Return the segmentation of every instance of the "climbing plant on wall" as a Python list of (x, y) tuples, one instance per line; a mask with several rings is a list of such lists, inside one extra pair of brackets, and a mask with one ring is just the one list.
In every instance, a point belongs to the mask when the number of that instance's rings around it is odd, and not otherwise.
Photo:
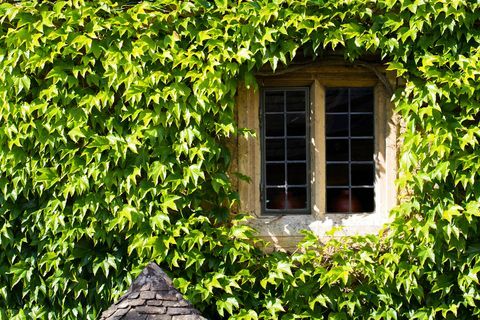
[[(149, 261), (155, 260), (175, 277), (175, 284), (207, 317), (245, 319), (352, 318), (397, 319), (471, 318), (480, 314), (479, 253), (479, 142), (480, 4), (463, 0), (223, 1), (147, 1), (135, 3), (107, 0), (3, 2), (0, 10), (0, 319), (93, 319), (127, 288), (132, 276)], [(387, 66), (405, 80), (405, 86), (394, 93), (395, 108), (405, 122), (398, 186), (410, 194), (393, 213), (395, 219), (382, 236), (355, 237), (322, 245), (308, 232), (299, 251), (291, 255), (277, 252), (266, 256), (255, 248), (253, 232), (242, 223), (244, 218), (229, 213), (238, 200), (227, 173), (231, 157), (226, 146), (228, 138), (241, 133), (234, 120), (235, 95), (238, 84), (254, 85), (254, 72), (265, 65), (284, 68), (301, 52), (316, 60), (335, 49), (351, 61), (371, 52), (388, 61)]]

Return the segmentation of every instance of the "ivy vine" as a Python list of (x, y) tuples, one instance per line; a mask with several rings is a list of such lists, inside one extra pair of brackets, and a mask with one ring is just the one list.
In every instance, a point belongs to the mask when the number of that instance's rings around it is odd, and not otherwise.
[[(480, 3), (466, 0), (332, 0), (186, 1), (162, 0), (138, 2), (69, 0), (65, 1), (8, 1), (0, 4), (0, 252), (0, 319), (93, 319), (119, 296), (146, 263), (155, 260), (175, 277), (175, 284), (208, 318), (257, 319), (439, 319), (470, 319), (480, 315), (480, 238), (479, 233), (480, 112)], [(267, 64), (274, 70), (286, 67), (300, 53), (320, 60), (330, 51), (342, 52), (350, 62), (366, 54), (377, 54), (387, 61), (388, 68), (405, 80), (405, 86), (394, 93), (395, 108), (405, 121), (398, 187), (409, 192), (393, 212), (394, 220), (382, 236), (353, 237), (320, 245), (317, 238), (307, 231), (299, 252), (264, 254), (256, 248), (253, 231), (243, 223), (245, 218), (229, 213), (239, 199), (226, 173), (231, 159), (225, 141), (240, 133), (234, 115), (236, 89), (240, 83), (255, 85), (254, 73)]]

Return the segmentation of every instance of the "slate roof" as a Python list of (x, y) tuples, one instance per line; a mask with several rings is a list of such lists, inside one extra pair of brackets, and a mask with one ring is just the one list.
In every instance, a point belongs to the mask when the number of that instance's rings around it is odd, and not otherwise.
[(102, 313), (100, 320), (207, 320), (199, 314), (199, 313), (173, 286), (172, 281), (160, 267), (154, 263), (149, 263), (133, 283), (126, 293), (114, 304)]

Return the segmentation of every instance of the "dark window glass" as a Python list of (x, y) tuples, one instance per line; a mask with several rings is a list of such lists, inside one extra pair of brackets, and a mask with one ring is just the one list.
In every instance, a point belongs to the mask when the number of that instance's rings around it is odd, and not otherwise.
[(292, 187), (288, 189), (287, 198), (287, 207), (291, 209), (306, 209), (307, 207), (307, 188), (305, 187)]
[(373, 165), (371, 164), (352, 164), (351, 167), (351, 185), (354, 186), (373, 186), (374, 178)]
[(351, 108), (351, 112), (372, 112), (374, 103), (373, 88), (351, 88), (351, 103), (350, 101)]
[(284, 139), (266, 139), (265, 142), (265, 157), (267, 161), (281, 161), (285, 160), (285, 143)]
[(352, 161), (373, 161), (374, 147), (374, 141), (371, 137), (370, 139), (352, 139), (351, 150), (351, 157)]
[(372, 188), (352, 188), (352, 196), (354, 200), (358, 203), (358, 210), (352, 212), (373, 212), (374, 210), (374, 189)]
[(326, 160), (329, 161), (348, 161), (349, 159), (349, 140), (347, 139), (332, 139), (326, 141)]
[(374, 199), (373, 188), (353, 188), (349, 189), (345, 188), (341, 189), (328, 189), (326, 194), (327, 198), (327, 211), (331, 213), (353, 213), (374, 212)]
[(345, 213), (350, 212), (350, 193), (349, 189), (340, 189), (334, 188), (336, 189), (327, 189), (326, 193), (327, 201), (327, 212), (334, 213)]
[(327, 90), (325, 104), (326, 108), (326, 112), (348, 112), (348, 92), (349, 92), (348, 88), (332, 88)]
[(349, 184), (349, 165), (347, 164), (334, 164), (331, 163), (327, 164), (327, 186), (348, 186)]
[(285, 188), (267, 188), (266, 191), (266, 208), (269, 209), (285, 209)]
[(307, 168), (306, 163), (289, 163), (287, 166), (288, 177), (287, 181), (288, 185), (306, 185), (307, 181)]
[(285, 165), (282, 163), (267, 163), (266, 166), (266, 181), (267, 185), (284, 185), (285, 183)]
[(306, 132), (306, 130), (305, 113), (289, 113), (291, 114), (287, 114), (287, 135), (290, 136), (305, 136)]
[(264, 111), (265, 112), (284, 112), (284, 91), (267, 91), (269, 92), (265, 92)]
[(374, 151), (374, 97), (372, 88), (335, 88), (326, 90), (326, 116), (325, 120), (326, 136), (326, 188), (327, 212), (336, 213), (349, 213), (374, 212), (374, 191), (373, 186), (374, 182), (375, 166), (373, 159)]
[(349, 115), (345, 115), (341, 114), (343, 115), (327, 115), (326, 118), (326, 133), (327, 137), (348, 137), (349, 129)]
[(266, 137), (280, 137), (284, 136), (284, 115), (282, 114), (266, 114), (265, 117), (265, 133)]
[(308, 88), (286, 88), (284, 89), (265, 89), (263, 94), (262, 117), (262, 141), (263, 151), (262, 194), (264, 213), (273, 214), (281, 214), (308, 213), (310, 188), (308, 182), (309, 178), (308, 167), (308, 150), (307, 146), (308, 138)]
[(305, 91), (301, 90), (302, 91), (298, 91), (292, 90), (294, 91), (286, 91), (286, 110), (289, 111), (300, 111), (304, 112), (305, 110), (306, 102), (306, 98)]
[(290, 160), (306, 160), (306, 143), (305, 138), (298, 139), (296, 138), (294, 139), (288, 139), (287, 142), (287, 159)]
[(368, 114), (366, 115), (351, 115), (351, 136), (373, 136), (374, 127), (373, 124), (373, 115)]

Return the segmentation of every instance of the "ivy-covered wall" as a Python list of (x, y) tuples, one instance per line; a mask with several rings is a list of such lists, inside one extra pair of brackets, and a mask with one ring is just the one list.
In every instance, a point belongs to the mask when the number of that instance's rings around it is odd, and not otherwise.
[[(69, 0), (1, 3), (0, 11), (0, 319), (93, 319), (127, 288), (133, 276), (152, 259), (174, 275), (176, 285), (208, 318), (261, 319), (329, 318), (334, 319), (470, 319), (480, 315), (479, 171), (480, 167), (479, 137), (480, 3), (466, 0), (364, 0), (175, 1), (170, 0), (131, 2)], [(331, 50), (343, 50), (346, 59), (352, 61), (364, 54), (379, 53), (407, 84), (394, 95), (396, 107), (406, 123), (398, 184), (410, 194), (393, 213), (395, 221), (379, 236), (355, 237), (321, 246), (313, 235), (307, 233), (301, 252), (264, 255), (254, 247), (252, 231), (229, 212), (238, 200), (226, 173), (231, 159), (225, 143), (231, 136), (243, 133), (234, 122), (235, 93), (239, 83), (254, 84), (254, 72), (266, 64), (284, 68), (301, 51), (318, 59)]]

